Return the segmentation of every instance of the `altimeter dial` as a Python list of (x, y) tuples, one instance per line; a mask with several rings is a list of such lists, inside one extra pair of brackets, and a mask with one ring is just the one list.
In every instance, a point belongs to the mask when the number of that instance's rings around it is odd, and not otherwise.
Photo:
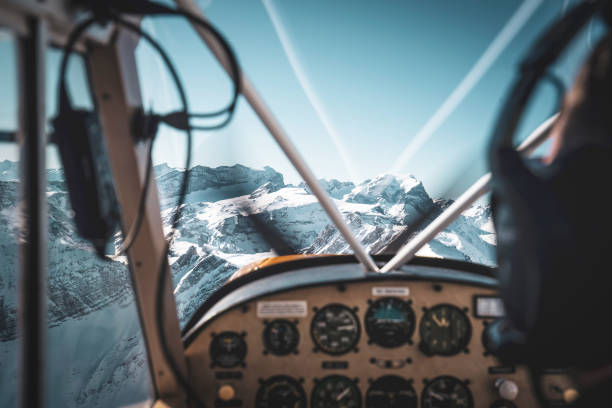
[(452, 376), (440, 376), (428, 383), (422, 393), (422, 408), (473, 408), (473, 399), (472, 394), (466, 383)]
[(465, 350), (471, 338), (471, 326), (469, 318), (464, 310), (449, 304), (440, 304), (428, 309), (424, 309), (424, 314), (420, 323), (420, 335), (421, 339), (420, 348), (426, 355), (437, 355), (450, 356)]
[(341, 304), (330, 304), (316, 311), (311, 324), (311, 335), (317, 348), (329, 354), (336, 355), (344, 354), (354, 349), (358, 342), (360, 337), (360, 328), (359, 321), (353, 310), (346, 306)]

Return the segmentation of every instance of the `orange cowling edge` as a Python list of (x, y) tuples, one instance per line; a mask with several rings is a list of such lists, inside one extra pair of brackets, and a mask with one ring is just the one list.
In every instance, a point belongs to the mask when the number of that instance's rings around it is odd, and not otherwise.
[(298, 254), (294, 255), (288, 255), (273, 257), (264, 258), (260, 260), (251, 263), (243, 267), (233, 274), (227, 282), (229, 282), (239, 277), (246, 275), (251, 272), (258, 270), (262, 268), (274, 265), (301, 259), (322, 257), (337, 256), (333, 254)]

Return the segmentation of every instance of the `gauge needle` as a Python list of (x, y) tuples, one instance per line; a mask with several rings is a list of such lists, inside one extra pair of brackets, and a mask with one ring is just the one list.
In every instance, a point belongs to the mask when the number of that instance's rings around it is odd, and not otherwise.
[(439, 401), (443, 401), (445, 399), (444, 396), (441, 395), (435, 392), (431, 391), (429, 393), (430, 397), (431, 396), (439, 400)]
[(350, 390), (349, 388), (345, 388), (336, 398), (336, 401), (340, 401), (341, 400), (348, 394)]
[(432, 319), (436, 324), (437, 325), (440, 327), (444, 327), (444, 326), (443, 322), (439, 320), (437, 316), (434, 314), (433, 313)]
[(344, 331), (354, 330), (355, 325), (342, 325), (344, 326), (339, 326), (338, 325), (337, 330)]

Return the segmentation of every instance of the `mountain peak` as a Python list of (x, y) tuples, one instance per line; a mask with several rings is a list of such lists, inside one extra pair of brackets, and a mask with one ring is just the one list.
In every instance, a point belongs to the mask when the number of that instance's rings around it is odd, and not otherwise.
[(417, 196), (422, 199), (426, 200), (430, 200), (421, 182), (411, 175), (381, 174), (372, 179), (367, 180), (353, 188), (351, 192), (345, 198), (346, 201), (359, 203), (370, 204), (377, 202), (384, 201), (388, 203), (396, 203), (401, 201), (402, 197), (411, 196)]

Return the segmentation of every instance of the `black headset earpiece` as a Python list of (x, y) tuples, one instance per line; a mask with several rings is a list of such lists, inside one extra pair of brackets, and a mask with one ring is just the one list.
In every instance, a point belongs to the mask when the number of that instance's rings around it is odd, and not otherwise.
[(91, 243), (100, 257), (104, 258), (106, 245), (118, 227), (120, 214), (104, 137), (97, 113), (93, 111), (73, 108), (66, 84), (67, 64), (75, 43), (86, 29), (95, 22), (92, 18), (83, 22), (73, 31), (63, 55), (60, 71), (58, 90), (57, 116), (52, 120), (53, 132), (51, 140), (57, 144), (62, 162), (77, 231), (79, 235)]
[[(506, 318), (488, 327), (486, 337), (489, 348), (503, 361), (510, 363), (526, 363), (534, 366), (545, 367), (576, 364), (575, 357), (567, 348), (574, 340), (567, 332), (567, 325), (574, 316), (567, 315), (566, 305), (571, 303), (572, 284), (576, 277), (575, 262), (578, 257), (571, 224), (565, 207), (548, 179), (532, 169), (515, 149), (514, 136), (523, 114), (536, 86), (545, 76), (549, 68), (585, 24), (595, 15), (604, 12), (607, 19), (611, 7), (604, 1), (583, 1), (544, 33), (529, 51), (520, 68), (520, 74), (509, 94), (496, 124), (488, 150), (492, 179), (492, 212), (497, 235), (497, 246), (500, 287), (506, 310)], [(554, 341), (562, 334), (567, 342)]]

